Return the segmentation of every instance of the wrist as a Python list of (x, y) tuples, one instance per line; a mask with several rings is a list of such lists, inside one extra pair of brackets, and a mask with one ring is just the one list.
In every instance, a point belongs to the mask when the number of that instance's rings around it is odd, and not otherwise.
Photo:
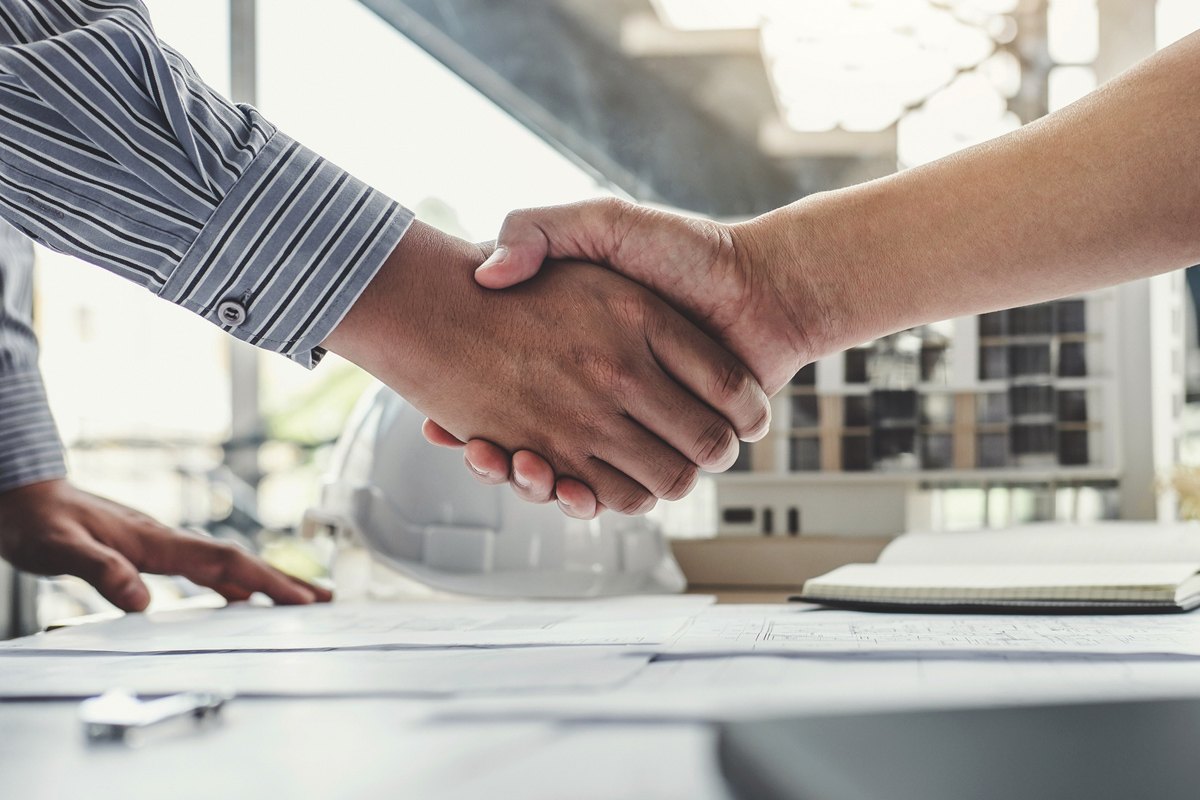
[(37, 502), (61, 491), (69, 483), (65, 477), (51, 477), (11, 487), (0, 491), (0, 508), (14, 503), (23, 503), (29, 501)]
[(773, 211), (746, 222), (733, 226), (742, 273), (758, 293), (769, 296), (780, 310), (786, 332), (785, 340), (791, 355), (800, 366), (842, 349), (841, 343), (852, 335), (847, 330), (852, 321), (848, 313), (848, 274), (841, 263), (826, 220), (809, 199)]
[(804, 364), (866, 341), (918, 323), (913, 314), (920, 314), (910, 290), (916, 276), (904, 274), (902, 263), (906, 237), (894, 221), (904, 213), (886, 195), (886, 180), (812, 196), (747, 222), (750, 258), (758, 261), (757, 270), (768, 275), (790, 315), (792, 335)]
[(455, 293), (447, 283), (469, 285), (473, 269), (486, 257), (487, 248), (456, 239), (415, 221), (342, 321), (322, 345), (363, 368), (404, 395), (421, 371), (428, 368), (430, 342), (436, 335), (435, 327), (440, 317), (454, 301)]

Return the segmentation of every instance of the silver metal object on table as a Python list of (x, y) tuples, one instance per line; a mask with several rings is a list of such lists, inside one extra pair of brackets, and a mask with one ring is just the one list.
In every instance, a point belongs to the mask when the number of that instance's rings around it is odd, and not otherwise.
[(183, 693), (150, 700), (142, 700), (127, 690), (111, 690), (101, 695), (81, 702), (79, 713), (88, 739), (94, 741), (123, 741), (130, 732), (149, 728), (165, 722), (189, 717), (198, 722), (217, 715), (232, 697), (229, 693), (197, 691)]

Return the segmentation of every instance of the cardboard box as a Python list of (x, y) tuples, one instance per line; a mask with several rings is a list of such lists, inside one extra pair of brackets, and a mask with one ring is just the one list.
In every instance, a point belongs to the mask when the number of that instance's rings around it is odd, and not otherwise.
[(785, 538), (733, 537), (671, 541), (671, 547), (689, 583), (689, 591), (756, 590), (771, 589), (788, 591), (798, 590), (808, 578), (816, 577), (844, 564), (874, 562), (892, 537), (805, 536)]

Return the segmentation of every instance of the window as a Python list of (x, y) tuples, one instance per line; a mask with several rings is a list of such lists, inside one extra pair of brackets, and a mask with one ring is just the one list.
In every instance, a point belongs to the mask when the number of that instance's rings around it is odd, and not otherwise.
[(1008, 348), (1004, 346), (985, 346), (980, 348), (979, 371), (979, 380), (991, 380), (1007, 378), (1009, 361), (1008, 356)]
[(915, 423), (917, 416), (917, 392), (912, 390), (880, 390), (872, 393), (872, 405), (874, 413), (874, 418), (877, 423), (897, 422), (906, 423)]
[(1086, 302), (1081, 299), (1059, 301), (1056, 307), (1056, 325), (1058, 333), (1081, 333), (1086, 332)]
[(1064, 342), (1059, 345), (1059, 354), (1058, 375), (1064, 377), (1083, 377), (1087, 375), (1086, 343), (1081, 342)]
[(756, 516), (754, 508), (749, 507), (728, 507), (723, 510), (722, 518), (725, 523), (738, 525), (753, 524)]
[(1050, 334), (1054, 331), (1054, 308), (1052, 304), (1045, 303), (1013, 309), (1009, 310), (1009, 331), (1011, 335), (1027, 335)]
[(1059, 435), (1058, 454), (1059, 463), (1063, 465), (1085, 465), (1089, 463), (1089, 437), (1087, 431), (1061, 431)]
[(925, 469), (946, 469), (953, 466), (953, 438), (951, 434), (938, 434), (927, 434), (922, 437), (921, 448), (921, 466)]
[(948, 349), (944, 346), (923, 346), (920, 352), (920, 381), (928, 383), (946, 383), (948, 379), (948, 361), (947, 357)]
[(813, 394), (799, 394), (791, 396), (792, 419), (791, 426), (795, 428), (815, 427), (819, 425), (819, 410), (818, 397)]
[(1051, 416), (1055, 414), (1054, 400), (1055, 392), (1052, 386), (1046, 385), (1018, 385), (1010, 389), (1012, 418), (1017, 419), (1033, 416)]
[(992, 313), (983, 314), (978, 317), (978, 321), (979, 327), (978, 331), (980, 337), (998, 336), (1006, 335), (1008, 328), (1008, 311), (997, 311)]
[(796, 386), (815, 386), (816, 370), (816, 363), (814, 362), (804, 366), (795, 374), (791, 380), (791, 385)]
[(793, 506), (788, 509), (787, 514), (787, 532), (789, 536), (796, 536), (800, 534), (801, 530), (801, 526), (800, 509)]
[(1012, 453), (1016, 456), (1051, 453), (1055, 452), (1056, 443), (1054, 425), (1014, 425), (1011, 430), (1011, 441)]
[(870, 448), (870, 441), (868, 436), (860, 435), (850, 435), (842, 437), (842, 466), (844, 471), (866, 471), (871, 469)]
[(954, 404), (952, 395), (942, 393), (924, 395), (921, 399), (921, 423), (927, 425), (945, 425), (952, 424), (954, 420)]
[(1009, 397), (1007, 393), (990, 393), (979, 395), (977, 399), (977, 423), (1006, 423), (1010, 420), (1009, 403)]
[(876, 431), (874, 436), (875, 452), (875, 461), (882, 461), (893, 460), (905, 455), (911, 455), (916, 453), (915, 440), (917, 435), (914, 428), (890, 428)]
[(977, 466), (983, 468), (992, 468), (1008, 466), (1008, 435), (1001, 433), (985, 433), (977, 436)]
[(817, 437), (793, 437), (790, 443), (789, 469), (794, 472), (807, 471), (817, 471), (821, 469), (820, 456), (820, 443)]
[(864, 384), (868, 382), (868, 362), (869, 350), (865, 348), (856, 348), (844, 352), (844, 382), (848, 384)]
[(869, 396), (864, 395), (848, 395), (843, 398), (844, 427), (868, 427), (870, 423), (870, 411), (871, 405)]
[(1084, 422), (1088, 421), (1087, 406), (1087, 392), (1082, 390), (1064, 390), (1057, 393), (1058, 405), (1058, 418), (1060, 422)]
[(1041, 344), (1039, 345), (1015, 345), (1009, 348), (1009, 372), (1012, 377), (1025, 376), (1051, 376), (1050, 344)]

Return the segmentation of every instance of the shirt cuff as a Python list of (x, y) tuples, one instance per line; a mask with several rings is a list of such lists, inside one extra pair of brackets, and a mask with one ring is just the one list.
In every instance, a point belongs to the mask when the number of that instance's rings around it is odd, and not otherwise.
[(403, 236), (414, 214), (282, 133), (276, 132), (216, 209), (158, 295), (199, 314), (245, 342), (281, 353), (306, 367), (313, 368), (324, 353), (319, 346), (343, 318)]
[(23, 368), (11, 371), (0, 370), (0, 492), (41, 481), (65, 477), (66, 469), (61, 442), (50, 411), (41, 377), (36, 368)]

